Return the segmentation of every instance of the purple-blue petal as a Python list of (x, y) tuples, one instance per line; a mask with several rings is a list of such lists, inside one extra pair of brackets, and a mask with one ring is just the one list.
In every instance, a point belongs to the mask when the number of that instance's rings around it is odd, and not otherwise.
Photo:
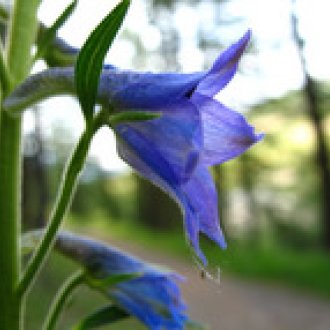
[(200, 81), (195, 91), (197, 93), (202, 94), (208, 96), (213, 96), (216, 94), (227, 85), (234, 75), (237, 69), (239, 60), (245, 49), (250, 39), (251, 33), (249, 29), (240, 40), (236, 43), (232, 45), (223, 52), (214, 63), (211, 69), (207, 73), (205, 77)]
[[(195, 170), (193, 175), (189, 181), (182, 185), (182, 189), (185, 197), (193, 210), (194, 217), (198, 217), (198, 229), (212, 240), (216, 242), (221, 248), (226, 248), (226, 243), (222, 231), (220, 227), (218, 209), (218, 198), (216, 188), (212, 177), (206, 166), (200, 164)], [(194, 227), (194, 223), (189, 225)]]
[[(151, 330), (160, 330), (164, 329), (171, 330), (183, 330), (185, 322), (187, 318), (185, 314), (185, 307), (182, 305), (176, 306), (176, 304), (172, 302), (167, 306), (163, 306), (159, 303), (153, 304), (147, 300), (148, 298), (142, 290), (139, 295), (134, 292), (140, 288), (127, 283), (126, 285), (126, 289), (116, 290), (109, 292), (109, 296), (113, 299), (128, 312), (138, 318), (142, 322)], [(148, 284), (151, 288), (157, 284), (154, 280)], [(130, 290), (134, 288), (134, 291)]]
[(199, 226), (198, 219), (194, 213), (194, 208), (189, 203), (184, 194), (181, 186), (177, 183), (163, 178), (145, 163), (139, 154), (129, 147), (123, 139), (117, 139), (117, 148), (119, 156), (127, 163), (133, 167), (140, 175), (147, 179), (167, 193), (173, 199), (178, 203), (184, 215), (185, 221), (185, 228), (187, 237), (197, 256), (206, 264), (206, 259), (199, 247)]
[(205, 76), (205, 72), (194, 73), (190, 74), (166, 73), (141, 73), (112, 69), (107, 70), (103, 70), (100, 81), (98, 97), (103, 104), (107, 103), (115, 107), (116, 112), (129, 109), (146, 111), (161, 107), (165, 107), (170, 103), (177, 99), (181, 98), (198, 84), (201, 79)]
[(130, 159), (130, 164), (135, 168), (137, 160), (132, 159), (138, 157), (138, 162), (143, 162), (148, 169), (155, 173), (164, 180), (176, 184), (185, 181), (189, 178), (197, 163), (202, 146), (202, 137), (200, 115), (195, 106), (188, 100), (183, 99), (165, 108), (157, 109), (162, 115), (160, 118), (148, 121), (120, 124), (115, 127), (115, 131), (126, 147), (126, 152), (130, 152), (135, 155)]
[(169, 73), (141, 73), (117, 69), (112, 66), (105, 67), (100, 78), (100, 82), (98, 94), (98, 98), (103, 104), (107, 103), (115, 107), (117, 111), (131, 109), (142, 109), (146, 110), (161, 106), (165, 106), (177, 99), (187, 95), (191, 95), (195, 92), (208, 96), (212, 96), (219, 92), (232, 78), (237, 70), (238, 62), (249, 41), (251, 34), (248, 30), (243, 37), (236, 43), (231, 46), (220, 55), (208, 72), (198, 72), (189, 74)]
[(244, 116), (226, 107), (217, 101), (205, 96), (196, 93), (191, 100), (193, 101), (198, 108), (200, 112), (202, 120), (203, 135), (204, 143), (202, 161), (207, 165), (213, 165), (222, 163), (235, 157), (241, 154), (245, 151), (252, 145), (262, 139), (263, 134), (256, 134), (254, 128), (248, 124)]
[(217, 194), (212, 177), (205, 166), (201, 164), (198, 165), (187, 181), (179, 183), (172, 182), (161, 177), (143, 162), (138, 154), (127, 148), (125, 142), (118, 140), (118, 149), (119, 155), (141, 175), (155, 184), (172, 197), (179, 205), (184, 215), (184, 222), (186, 234), (190, 244), (194, 250), (197, 256), (203, 264), (207, 263), (205, 256), (201, 250), (199, 244), (199, 237), (200, 231), (223, 248), (225, 248), (226, 244), (219, 225), (217, 205)]
[(185, 314), (186, 308), (185, 304), (179, 299), (180, 295), (180, 291), (177, 285), (170, 277), (171, 274), (163, 274), (151, 270), (143, 276), (118, 284), (116, 290), (110, 290), (109, 295), (116, 300), (116, 302), (125, 308), (129, 312), (137, 317), (148, 326), (152, 329), (183, 329), (184, 322), (188, 319)]

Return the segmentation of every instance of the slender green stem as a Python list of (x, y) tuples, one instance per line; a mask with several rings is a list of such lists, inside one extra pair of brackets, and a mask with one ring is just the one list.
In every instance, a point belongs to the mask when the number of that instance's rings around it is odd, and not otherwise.
[(93, 123), (82, 135), (69, 161), (63, 177), (61, 186), (58, 192), (58, 196), (44, 236), (27, 266), (26, 271), (18, 287), (18, 293), (21, 297), (28, 290), (45, 260), (54, 243), (58, 231), (68, 208), (71, 202), (78, 178), (80, 173), (83, 168), (90, 144), (93, 136), (101, 124), (101, 113), (100, 116), (96, 117)]
[(84, 271), (78, 271), (72, 275), (63, 285), (61, 289), (57, 294), (52, 304), (42, 329), (45, 330), (50, 330), (55, 329), (56, 325), (59, 320), (60, 315), (68, 299), (72, 294), (75, 289), (84, 281)]
[(15, 0), (8, 31), (9, 32), (7, 50), (9, 71), (14, 81), (14, 87), (20, 82), (25, 79), (28, 74), (31, 67), (32, 57), (32, 46), (35, 42), (38, 27), (37, 12), (40, 0)]
[[(21, 180), (21, 120), (17, 118), (12, 118), (1, 109), (0, 132), (0, 271), (0, 322), (2, 330), (19, 330), (21, 323), (21, 301), (16, 292), (16, 288), (19, 280), (20, 270), (20, 249), (19, 244), (20, 228)], [(35, 34), (37, 25), (36, 14), (39, 3), (39, 0), (15, 0), (8, 30), (7, 41), (7, 57), (8, 69), (11, 79), (11, 84), (3, 91), (8, 94), (12, 88), (26, 77), (30, 68), (31, 54), (31, 47), (35, 38)], [(5, 64), (4, 55), (2, 58), (3, 65)]]
[(74, 192), (78, 177), (83, 167), (88, 150), (92, 135), (90, 132), (86, 131), (81, 137), (76, 148), (73, 153), (65, 172), (54, 209), (47, 227), (45, 235), (37, 248), (35, 253), (27, 267), (23, 277), (18, 288), (19, 295), (23, 295), (27, 291), (40, 267), (52, 247), (58, 231), (62, 222), (64, 216), (70, 204)]

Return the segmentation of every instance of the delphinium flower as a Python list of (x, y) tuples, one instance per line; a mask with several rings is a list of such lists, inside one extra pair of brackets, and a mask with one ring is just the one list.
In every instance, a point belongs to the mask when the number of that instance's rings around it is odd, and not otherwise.
[[(100, 79), (97, 100), (103, 107), (112, 109), (113, 113), (126, 113), (132, 111), (140, 111), (160, 114), (159, 118), (151, 120), (118, 122), (111, 125), (116, 134), (118, 154), (142, 176), (161, 188), (178, 203), (183, 213), (187, 238), (201, 261), (206, 264), (206, 259), (199, 245), (199, 233), (204, 234), (224, 249), (226, 245), (219, 222), (216, 187), (208, 168), (213, 165), (220, 164), (239, 155), (262, 138), (262, 134), (256, 134), (253, 127), (249, 125), (243, 116), (215, 100), (214, 96), (227, 85), (237, 71), (239, 60), (250, 38), (250, 30), (238, 42), (232, 45), (217, 58), (210, 70), (188, 74), (172, 73), (143, 73), (121, 70), (110, 65), (104, 67)], [(15, 109), (46, 96), (63, 93), (75, 94), (74, 75), (74, 68), (52, 68), (27, 79), (4, 103), (4, 107)]]
[(242, 115), (228, 108), (213, 98), (229, 82), (236, 72), (239, 60), (250, 38), (250, 30), (237, 42), (218, 57), (209, 71), (192, 74), (131, 74), (123, 72), (123, 82), (112, 78), (108, 80), (104, 76), (100, 89), (100, 96), (108, 97), (109, 102), (114, 105), (116, 111), (126, 111), (132, 109), (143, 109), (143, 111), (156, 111), (162, 114), (161, 118), (150, 121), (125, 123), (113, 127), (118, 137), (117, 142), (119, 155), (141, 175), (160, 187), (177, 201), (183, 212), (187, 236), (192, 246), (203, 263), (206, 264), (206, 259), (199, 246), (199, 232), (203, 233), (224, 249), (226, 245), (219, 223), (216, 187), (207, 167), (220, 164), (239, 155), (262, 138), (262, 134), (255, 134), (254, 128), (250, 126)]
[[(65, 232), (63, 232), (58, 235), (55, 246), (56, 250), (65, 255), (71, 258), (85, 268), (87, 272), (87, 282), (107, 296), (112, 302), (130, 314), (136, 317), (152, 330), (159, 330), (163, 329), (172, 330), (177, 330), (184, 329), (184, 325), (187, 319), (186, 312), (186, 307), (182, 299), (179, 288), (176, 282), (183, 278), (174, 272), (159, 269), (119, 250), (100, 242)], [(133, 274), (132, 278), (121, 281), (115, 284), (108, 280), (113, 276), (123, 275)]]

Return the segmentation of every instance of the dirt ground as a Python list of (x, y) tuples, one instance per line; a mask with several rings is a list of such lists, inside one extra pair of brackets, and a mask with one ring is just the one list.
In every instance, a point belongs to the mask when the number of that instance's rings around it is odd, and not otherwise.
[[(151, 262), (168, 266), (177, 272), (185, 276), (186, 280), (182, 285), (183, 294), (189, 308), (189, 314), (192, 319), (208, 325), (207, 329), (214, 330), (311, 330), (330, 330), (330, 302), (278, 286), (263, 284), (255, 282), (245, 281), (229, 277), (220, 276), (220, 281), (203, 278), (195, 265), (172, 258), (167, 255), (156, 253), (152, 250), (136, 246), (125, 245), (125, 250)], [(117, 241), (115, 245), (120, 246)]]

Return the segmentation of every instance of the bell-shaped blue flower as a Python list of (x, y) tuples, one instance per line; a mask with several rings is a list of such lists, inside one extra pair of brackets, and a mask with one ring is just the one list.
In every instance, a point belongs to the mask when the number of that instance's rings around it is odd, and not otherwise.
[[(97, 289), (107, 296), (116, 304), (130, 314), (136, 317), (146, 325), (150, 330), (183, 330), (187, 319), (186, 312), (186, 307), (182, 299), (179, 288), (176, 282), (183, 278), (175, 273), (159, 269), (119, 250), (97, 241), (68, 233), (63, 232), (58, 235), (55, 247), (58, 251), (74, 260), (86, 269), (90, 280), (101, 283), (103, 279), (107, 285), (101, 284)], [(109, 277), (122, 274), (137, 274), (136, 277), (113, 284), (107, 284)]]
[(177, 201), (183, 211), (187, 236), (192, 246), (203, 263), (207, 262), (199, 246), (199, 232), (203, 233), (220, 246), (224, 248), (226, 244), (220, 228), (217, 206), (217, 194), (212, 177), (208, 171), (208, 166), (222, 163), (239, 155), (263, 137), (255, 133), (254, 128), (250, 126), (242, 115), (226, 107), (212, 97), (231, 80), (237, 70), (238, 62), (250, 38), (249, 30), (238, 42), (227, 49), (215, 62), (212, 68), (206, 72), (190, 74), (167, 73), (167, 74), (129, 73), (110, 68), (123, 78), (116, 81), (112, 74), (104, 72), (99, 94), (119, 111), (141, 110), (158, 112), (163, 115), (159, 118), (151, 121), (124, 123), (118, 125), (114, 128), (118, 136), (118, 154), (141, 175), (160, 187)]

